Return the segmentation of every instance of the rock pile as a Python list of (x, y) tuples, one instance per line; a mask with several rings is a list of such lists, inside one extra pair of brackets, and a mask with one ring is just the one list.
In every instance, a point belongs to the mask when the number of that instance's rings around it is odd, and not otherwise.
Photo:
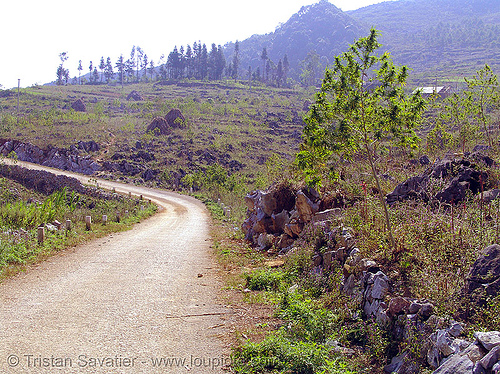
[[(412, 177), (397, 186), (393, 192), (387, 195), (387, 201), (390, 205), (396, 202), (410, 199), (427, 201), (437, 201), (449, 204), (455, 204), (465, 199), (467, 190), (474, 194), (486, 191), (489, 187), (488, 172), (481, 170), (485, 168), (487, 169), (494, 166), (494, 162), (490, 157), (486, 156), (479, 152), (475, 152), (460, 159), (446, 158), (436, 162), (420, 175)], [(443, 185), (436, 194), (431, 192), (435, 186)]]
[(266, 191), (256, 190), (245, 197), (248, 218), (244, 222), (242, 226), (246, 239), (257, 245), (263, 250), (273, 246), (281, 250), (288, 249), (293, 245), (294, 241), (300, 237), (306, 224), (314, 221), (315, 223), (336, 221), (340, 214), (340, 209), (328, 209), (320, 212), (321, 201), (317, 192), (310, 188), (294, 191), (289, 185), (278, 185)]

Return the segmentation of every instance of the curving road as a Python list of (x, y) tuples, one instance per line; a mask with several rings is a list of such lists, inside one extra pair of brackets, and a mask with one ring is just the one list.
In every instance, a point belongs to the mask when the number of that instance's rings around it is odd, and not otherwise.
[[(27, 271), (0, 284), (0, 373), (219, 373), (228, 362), (228, 349), (223, 346), (224, 320), (228, 310), (217, 303), (217, 292), (220, 288), (215, 264), (210, 255), (208, 216), (203, 204), (192, 198), (168, 192), (106, 181), (98, 180), (100, 186), (122, 192), (128, 192), (150, 198), (162, 207), (159, 213), (129, 231), (115, 234), (63, 252)], [(89, 177), (55, 170), (55, 173), (76, 177), (86, 184)], [(40, 166), (18, 162), (22, 166), (51, 170)]]

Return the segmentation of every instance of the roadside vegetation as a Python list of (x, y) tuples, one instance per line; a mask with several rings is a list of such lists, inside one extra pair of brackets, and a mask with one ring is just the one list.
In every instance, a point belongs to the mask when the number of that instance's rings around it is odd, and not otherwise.
[[(128, 229), (135, 223), (152, 215), (156, 210), (156, 206), (144, 200), (134, 199), (112, 194), (109, 199), (105, 199), (79, 194), (65, 188), (48, 196), (36, 192), (8, 179), (0, 178), (0, 280), (5, 277), (23, 269), (27, 266), (69, 247), (74, 246), (88, 240)], [(38, 227), (45, 227), (45, 239), (42, 244), (38, 242)], [(93, 224), (90, 231), (86, 229), (85, 216), (91, 216)], [(110, 218), (104, 225), (102, 220), (103, 214)], [(71, 220), (71, 228), (66, 230), (66, 220)]]
[[(269, 172), (274, 182), (291, 184), (300, 189), (308, 182), (316, 187), (324, 198), (333, 193), (341, 194), (343, 201), (341, 224), (353, 232), (360, 258), (373, 259), (390, 278), (393, 296), (432, 301), (436, 315), (445, 319), (456, 318), (465, 324), (465, 337), (471, 339), (474, 331), (499, 330), (500, 296), (492, 295), (482, 307), (465, 304), (462, 292), (469, 270), (484, 248), (499, 241), (500, 204), (497, 199), (483, 199), (483, 192), (498, 188), (500, 174), (496, 166), (473, 165), (488, 178), (483, 180), (475, 194), (469, 190), (459, 204), (453, 201), (446, 203), (415, 198), (393, 204), (385, 210), (380, 198), (393, 191), (398, 184), (429, 169), (430, 164), (419, 160), (460, 159), (473, 151), (485, 153), (496, 162), (500, 155), (498, 124), (500, 116), (500, 92), (496, 76), (487, 65), (473, 76), (465, 79), (466, 89), (446, 98), (432, 97), (427, 101), (424, 115), (419, 118), (425, 101), (408, 98), (404, 102), (408, 112), (398, 111), (417, 120), (414, 133), (398, 133), (398, 124), (411, 131), (408, 119), (399, 122), (393, 115), (389, 121), (377, 120), (369, 123), (388, 127), (388, 133), (374, 129), (373, 135), (363, 138), (367, 127), (357, 128), (354, 121), (364, 118), (361, 114), (350, 114), (357, 104), (363, 101), (363, 89), (358, 99), (351, 91), (352, 106), (336, 100), (336, 85), (348, 81), (356, 87), (354, 77), (334, 81), (334, 71), (327, 72), (323, 87), (307, 117), (303, 144), (295, 162), (282, 165), (277, 173)], [(279, 249), (274, 247), (258, 253), (243, 240), (243, 235), (232, 223), (218, 228), (215, 247), (228, 279), (228, 294), (248, 311), (245, 316), (254, 316), (251, 324), (243, 317), (235, 323), (234, 370), (239, 373), (383, 373), (383, 369), (397, 353), (407, 350), (415, 354), (423, 373), (432, 372), (424, 358), (418, 356), (424, 341), (395, 341), (391, 330), (366, 317), (359, 303), (341, 291), (347, 276), (360, 270), (348, 265), (323, 272), (314, 267), (313, 258), (326, 250), (325, 239), (317, 235), (303, 235), (299, 246), (275, 260)], [(443, 179), (436, 179), (430, 189), (435, 193), (447, 185)], [(365, 106), (371, 114), (385, 116), (384, 111)], [(337, 65), (339, 74), (347, 73), (362, 74), (362, 70), (343, 70)], [(471, 311), (466, 319), (461, 318), (464, 308)], [(346, 109), (335, 112), (336, 104), (345, 105)], [(259, 307), (267, 310), (267, 319), (259, 313)], [(411, 135), (398, 143), (397, 135)]]

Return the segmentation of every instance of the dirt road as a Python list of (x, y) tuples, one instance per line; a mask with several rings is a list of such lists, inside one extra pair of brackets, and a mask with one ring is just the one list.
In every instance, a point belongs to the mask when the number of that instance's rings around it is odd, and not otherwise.
[[(208, 217), (203, 205), (194, 199), (167, 192), (126, 185), (100, 180), (99, 185), (108, 188), (115, 187), (118, 192), (132, 192), (154, 200), (163, 207), (161, 212), (129, 231), (93, 241), (55, 256), (25, 273), (0, 283), (0, 373), (219, 373), (228, 361), (228, 350), (224, 348), (221, 337), (224, 332), (224, 319), (229, 310), (217, 304), (216, 297), (219, 286), (215, 265), (210, 256), (210, 242), (208, 236)], [(78, 177), (85, 183), (89, 177)]]

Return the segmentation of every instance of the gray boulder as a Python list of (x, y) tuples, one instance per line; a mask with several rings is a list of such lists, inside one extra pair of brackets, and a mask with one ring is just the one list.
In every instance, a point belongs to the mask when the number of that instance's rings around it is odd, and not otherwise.
[(488, 332), (476, 332), (475, 331), (474, 336), (477, 340), (485, 349), (489, 351), (493, 349), (495, 347), (500, 345), (500, 332), (498, 331), (490, 331)]
[(488, 203), (492, 202), (493, 200), (497, 199), (500, 194), (500, 189), (490, 189), (492, 190), (484, 191), (482, 196), (483, 200), (483, 202)]
[(297, 211), (302, 222), (309, 222), (312, 220), (313, 216), (319, 209), (319, 205), (312, 202), (302, 191), (298, 191), (295, 203), (296, 211)]
[(494, 244), (485, 248), (472, 266), (466, 279), (464, 290), (466, 296), (472, 304), (468, 309), (470, 310), (475, 307), (483, 307), (486, 303), (486, 298), (497, 296), (500, 290), (500, 245)]

